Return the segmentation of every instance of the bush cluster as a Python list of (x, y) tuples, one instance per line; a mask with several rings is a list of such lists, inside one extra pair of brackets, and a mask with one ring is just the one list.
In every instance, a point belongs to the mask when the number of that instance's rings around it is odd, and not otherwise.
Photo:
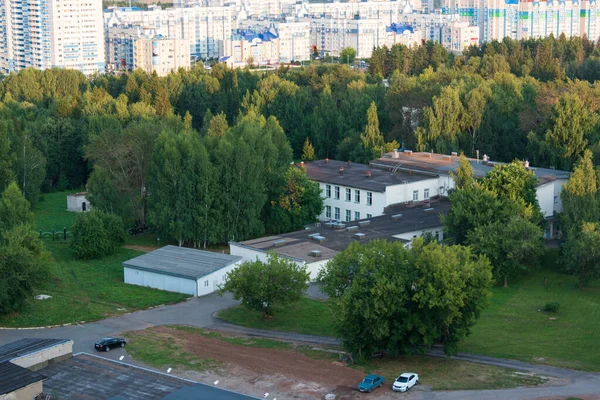
[(125, 242), (126, 236), (123, 221), (119, 216), (98, 210), (79, 214), (72, 228), (72, 235), (71, 248), (73, 249), (75, 257), (81, 259), (94, 259), (101, 258), (114, 253)]

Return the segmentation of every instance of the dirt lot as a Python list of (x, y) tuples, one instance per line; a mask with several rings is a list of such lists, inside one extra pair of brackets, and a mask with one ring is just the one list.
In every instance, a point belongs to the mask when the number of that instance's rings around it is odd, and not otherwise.
[(234, 344), (189, 332), (166, 327), (154, 327), (144, 332), (172, 340), (184, 350), (201, 359), (211, 359), (220, 362), (223, 368), (208, 372), (178, 371), (184, 377), (211, 384), (218, 380), (218, 386), (262, 398), (269, 392), (268, 399), (324, 399), (327, 394), (335, 394), (337, 399), (381, 399), (394, 398), (389, 386), (385, 387), (367, 395), (358, 392), (355, 387), (365, 375), (361, 372), (347, 367), (340, 363), (330, 360), (316, 360), (296, 351), (285, 349), (257, 348)]

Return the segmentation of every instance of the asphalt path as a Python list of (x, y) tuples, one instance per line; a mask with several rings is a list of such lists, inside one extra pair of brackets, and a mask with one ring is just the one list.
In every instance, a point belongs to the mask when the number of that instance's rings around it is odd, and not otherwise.
[[(246, 329), (222, 322), (214, 318), (213, 314), (222, 309), (238, 304), (229, 293), (223, 296), (213, 294), (199, 298), (193, 298), (181, 303), (144, 310), (85, 324), (43, 329), (29, 329), (25, 330), (7, 329), (0, 330), (0, 345), (12, 342), (22, 338), (46, 338), (69, 339), (74, 341), (73, 352), (94, 352), (94, 343), (100, 338), (110, 336), (119, 336), (123, 331), (138, 330), (158, 325), (179, 324), (216, 329), (253, 336), (273, 337), (282, 340), (303, 341), (319, 344), (334, 344), (336, 339), (307, 335)], [(600, 394), (600, 374), (583, 372), (535, 364), (475, 355), (459, 354), (455, 359), (515, 369), (541, 375), (561, 378), (569, 383), (562, 386), (524, 388), (497, 390), (434, 392), (414, 390), (403, 398), (441, 400), (536, 399), (541, 397), (562, 396), (587, 396)], [(127, 353), (122, 349), (115, 349), (98, 355), (111, 359), (118, 359)], [(323, 298), (316, 287), (309, 289), (308, 295), (312, 297)], [(439, 350), (432, 350), (432, 356), (443, 356)]]

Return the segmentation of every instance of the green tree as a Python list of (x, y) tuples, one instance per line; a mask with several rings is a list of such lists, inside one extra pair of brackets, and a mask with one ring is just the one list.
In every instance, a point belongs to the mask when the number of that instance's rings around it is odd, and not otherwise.
[(222, 112), (212, 117), (208, 123), (207, 130), (207, 136), (214, 138), (222, 138), (225, 134), (225, 133), (229, 128), (227, 121), (226, 115)]
[(340, 53), (340, 60), (342, 63), (349, 64), (353, 64), (356, 56), (356, 49), (355, 49), (351, 47), (347, 47), (343, 49), (342, 49)]
[(31, 211), (30, 203), (26, 200), (16, 183), (12, 182), (8, 186), (4, 191), (0, 199), (0, 235), (4, 232), (8, 231), (19, 225), (24, 225), (32, 228), (34, 220), (33, 214)]
[(269, 318), (273, 316), (273, 306), (278, 305), (284, 306), (300, 300), (308, 286), (309, 274), (304, 266), (299, 266), (292, 260), (280, 257), (273, 253), (269, 253), (265, 263), (258, 260), (253, 262), (245, 262), (227, 274), (226, 282), (220, 288), (220, 293), (232, 292), (235, 300), (240, 300), (244, 306), (263, 313), (264, 318)]
[(346, 349), (362, 358), (367, 358), (375, 351), (383, 350), (393, 355), (426, 353), (436, 342), (441, 341), (447, 354), (456, 354), (458, 342), (465, 337), (487, 303), (491, 284), (491, 266), (486, 258), (473, 255), (468, 247), (456, 246), (445, 246), (435, 243), (424, 244), (422, 239), (415, 239), (412, 249), (407, 249), (399, 242), (373, 241), (365, 245), (354, 243), (331, 260), (319, 274), (319, 280), (323, 285), (323, 290), (331, 296), (335, 306), (334, 318), (339, 337)]
[(312, 144), (307, 137), (305, 142), (304, 142), (302, 154), (302, 159), (305, 161), (311, 161), (315, 159), (315, 152), (314, 148)]
[(565, 270), (574, 275), (578, 276), (579, 287), (581, 288), (593, 280), (600, 278), (600, 224), (597, 223), (585, 222), (581, 226), (577, 233), (569, 235), (562, 248), (563, 252), (561, 259)]
[(285, 178), (285, 184), (281, 186), (280, 195), (277, 200), (272, 202), (272, 206), (268, 215), (267, 229), (273, 233), (277, 233), (293, 231), (301, 229), (307, 224), (316, 222), (323, 209), (323, 200), (321, 196), (321, 191), (317, 183), (313, 182), (307, 177), (305, 172), (298, 168), (292, 167), (288, 169)]
[(165, 116), (171, 112), (171, 105), (167, 91), (163, 87), (159, 87), (157, 91), (155, 96), (153, 105), (157, 115), (163, 117), (161, 116)]
[(372, 160), (380, 157), (385, 143), (384, 139), (379, 129), (379, 119), (377, 113), (377, 106), (373, 101), (367, 112), (367, 123), (364, 130), (360, 135), (361, 143), (361, 150), (359, 155), (354, 159), (358, 162), (367, 163)]
[(507, 288), (509, 278), (513, 279), (520, 274), (531, 271), (539, 266), (539, 261), (545, 252), (545, 246), (542, 229), (535, 224), (523, 218), (517, 216), (512, 218), (508, 223), (498, 222), (476, 227), (473, 231), (469, 232), (467, 241), (476, 253), (486, 255), (490, 260), (493, 267), (493, 275), (497, 282), (503, 282)]
[(472, 166), (469, 160), (462, 154), (461, 154), (459, 163), (459, 167), (456, 171), (456, 173), (452, 172), (450, 174), (455, 184), (456, 189), (459, 190), (472, 188), (476, 183), (474, 175), (474, 171)]
[(27, 225), (15, 225), (10, 230), (4, 231), (0, 240), (0, 278), (0, 315), (20, 310), (31, 297), (35, 289), (41, 287), (47, 279), (50, 256), (41, 242), (37, 233), (33, 231), (32, 227)]
[(72, 237), (70, 245), (74, 252), (75, 257), (84, 260), (102, 258), (115, 252), (120, 246), (124, 244), (126, 237), (122, 219), (116, 215), (112, 214), (108, 214), (99, 210), (92, 210), (92, 211), (78, 214), (77, 218), (71, 229)]
[(11, 144), (8, 129), (8, 124), (4, 121), (0, 121), (0, 191), (4, 191), (8, 184), (15, 179), (13, 171), (13, 163), (16, 158), (14, 154), (11, 150)]

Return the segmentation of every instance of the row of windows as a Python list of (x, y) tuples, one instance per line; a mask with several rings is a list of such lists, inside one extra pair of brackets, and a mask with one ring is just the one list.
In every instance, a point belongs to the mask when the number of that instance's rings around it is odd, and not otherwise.
[[(339, 207), (335, 207), (334, 210), (333, 219), (337, 220), (341, 220), (341, 210)], [(345, 213), (345, 221), (348, 222), (352, 221), (352, 211), (346, 208)], [(326, 214), (326, 218), (332, 218), (332, 206), (326, 206), (325, 208)], [(354, 211), (354, 220), (356, 221), (361, 219), (361, 215), (359, 211)], [(372, 214), (366, 214), (366, 219), (372, 218)]]
[[(345, 200), (348, 202), (352, 201), (352, 189), (346, 187), (345, 192)], [(360, 190), (354, 189), (354, 203), (360, 203), (361, 195)], [(340, 200), (340, 187), (335, 185), (334, 190), (334, 199)], [(370, 206), (372, 205), (373, 197), (373, 192), (367, 192), (367, 199), (366, 204)], [(332, 197), (331, 189), (331, 185), (327, 184), (326, 187), (325, 194), (328, 199)]]
[[(425, 188), (423, 192), (423, 196), (424, 200), (428, 200), (430, 197), (430, 190), (429, 188)], [(419, 190), (414, 190), (413, 193), (413, 201), (419, 201)]]

